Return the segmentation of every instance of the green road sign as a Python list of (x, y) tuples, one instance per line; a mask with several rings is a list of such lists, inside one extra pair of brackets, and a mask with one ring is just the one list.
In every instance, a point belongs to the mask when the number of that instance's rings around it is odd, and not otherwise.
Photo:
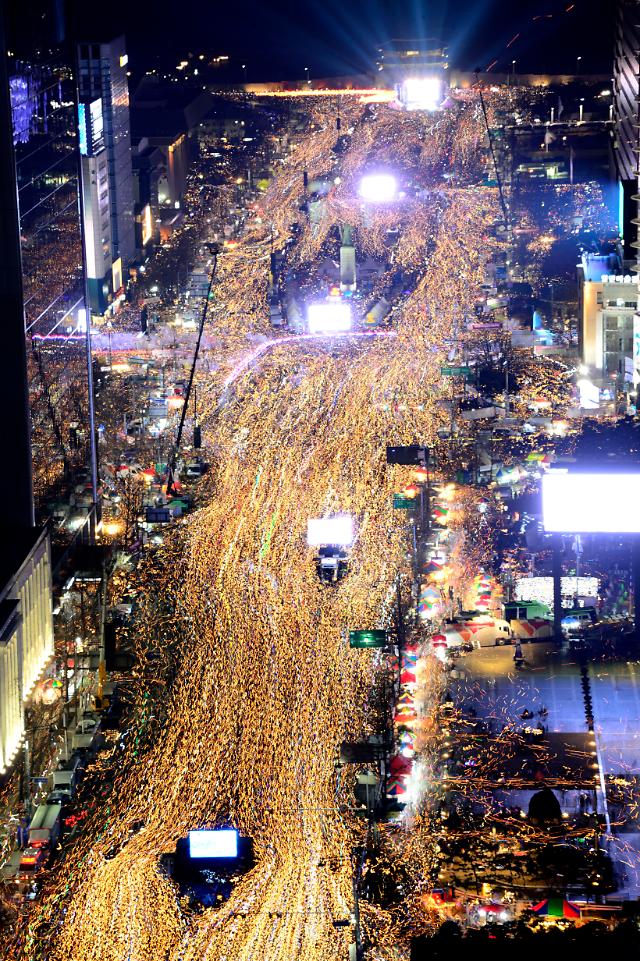
[(398, 494), (394, 494), (393, 499), (393, 508), (398, 509), (411, 509), (415, 504), (415, 498), (411, 498), (403, 495)]
[(447, 366), (448, 367), (441, 367), (441, 376), (464, 376), (466, 377), (471, 376), (472, 372), (471, 368), (467, 366), (455, 366), (451, 367)]
[(364, 649), (367, 648), (381, 648), (385, 646), (387, 638), (387, 634), (385, 630), (353, 630), (349, 632), (349, 644), (350, 648)]

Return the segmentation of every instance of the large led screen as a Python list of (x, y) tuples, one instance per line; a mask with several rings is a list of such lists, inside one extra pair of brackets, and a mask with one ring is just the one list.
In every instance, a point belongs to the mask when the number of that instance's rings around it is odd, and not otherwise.
[(542, 479), (542, 500), (544, 529), (549, 532), (640, 533), (640, 473), (559, 473), (549, 472)]
[(191, 858), (213, 859), (218, 858), (238, 858), (238, 831), (231, 829), (220, 829), (218, 830), (198, 830), (189, 832), (189, 854)]
[(338, 333), (350, 331), (352, 324), (351, 309), (347, 303), (338, 300), (308, 305), (308, 328), (310, 333)]
[(335, 515), (337, 516), (308, 520), (308, 526), (307, 541), (309, 546), (350, 546), (353, 541), (353, 518), (348, 515)]

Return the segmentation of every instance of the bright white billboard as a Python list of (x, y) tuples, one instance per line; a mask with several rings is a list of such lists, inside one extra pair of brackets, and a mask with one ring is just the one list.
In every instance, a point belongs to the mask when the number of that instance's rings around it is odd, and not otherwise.
[(353, 530), (353, 518), (349, 515), (336, 515), (336, 516), (317, 519), (310, 519), (308, 523), (307, 540), (309, 546), (350, 546), (353, 542), (354, 537)]
[(189, 853), (191, 858), (236, 858), (238, 854), (238, 831), (231, 829), (220, 829), (218, 830), (198, 830), (189, 832)]
[(331, 333), (346, 332), (350, 330), (352, 325), (351, 309), (349, 304), (343, 301), (337, 300), (313, 304), (308, 306), (308, 328), (310, 333)]
[(640, 473), (559, 473), (549, 472), (542, 479), (542, 503), (544, 529), (549, 532), (640, 533)]
[(392, 201), (395, 199), (397, 191), (397, 183), (394, 175), (381, 173), (382, 174), (372, 174), (366, 175), (362, 178), (359, 191), (360, 195), (365, 201), (375, 203), (383, 203)]
[(419, 78), (407, 78), (402, 85), (402, 100), (407, 110), (419, 110), (436, 111), (442, 104), (442, 81), (436, 76)]

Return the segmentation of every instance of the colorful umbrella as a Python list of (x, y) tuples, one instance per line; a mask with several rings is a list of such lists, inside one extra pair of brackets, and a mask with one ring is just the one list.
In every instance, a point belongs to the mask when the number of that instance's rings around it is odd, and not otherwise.
[(417, 713), (414, 709), (402, 708), (395, 712), (394, 722), (399, 725), (408, 725), (414, 723), (417, 718)]
[(397, 776), (407, 776), (411, 774), (413, 765), (412, 760), (401, 755), (396, 755), (390, 759), (389, 769), (392, 775)]
[(416, 676), (412, 671), (408, 670), (403, 670), (400, 675), (400, 681), (401, 685), (414, 685), (417, 683)]
[(414, 704), (414, 695), (407, 691), (402, 694), (398, 697), (397, 704), (397, 708), (402, 708), (406, 707), (413, 708)]
[(569, 901), (557, 898), (550, 898), (542, 901), (536, 905), (532, 906), (532, 910), (536, 915), (557, 918), (576, 919), (580, 919), (580, 911), (579, 907)]
[(397, 778), (393, 778), (388, 782), (386, 794), (392, 796), (397, 796), (405, 794), (407, 792), (407, 788), (405, 784)]

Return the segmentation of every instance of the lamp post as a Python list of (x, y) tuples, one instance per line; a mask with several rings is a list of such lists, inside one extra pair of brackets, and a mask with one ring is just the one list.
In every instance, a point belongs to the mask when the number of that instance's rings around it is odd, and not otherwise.
[(244, 79), (244, 83), (246, 84), (247, 80), (247, 68), (246, 64), (242, 64), (243, 75)]
[(310, 83), (310, 79), (309, 68), (308, 66), (304, 68), (305, 72), (305, 77), (307, 85), (311, 84)]
[(514, 59), (513, 61), (512, 59), (512, 80), (515, 86), (515, 70), (516, 62), (518, 62)]
[(576, 75), (580, 75), (580, 71), (582, 56), (580, 56), (580, 55), (576, 57)]

